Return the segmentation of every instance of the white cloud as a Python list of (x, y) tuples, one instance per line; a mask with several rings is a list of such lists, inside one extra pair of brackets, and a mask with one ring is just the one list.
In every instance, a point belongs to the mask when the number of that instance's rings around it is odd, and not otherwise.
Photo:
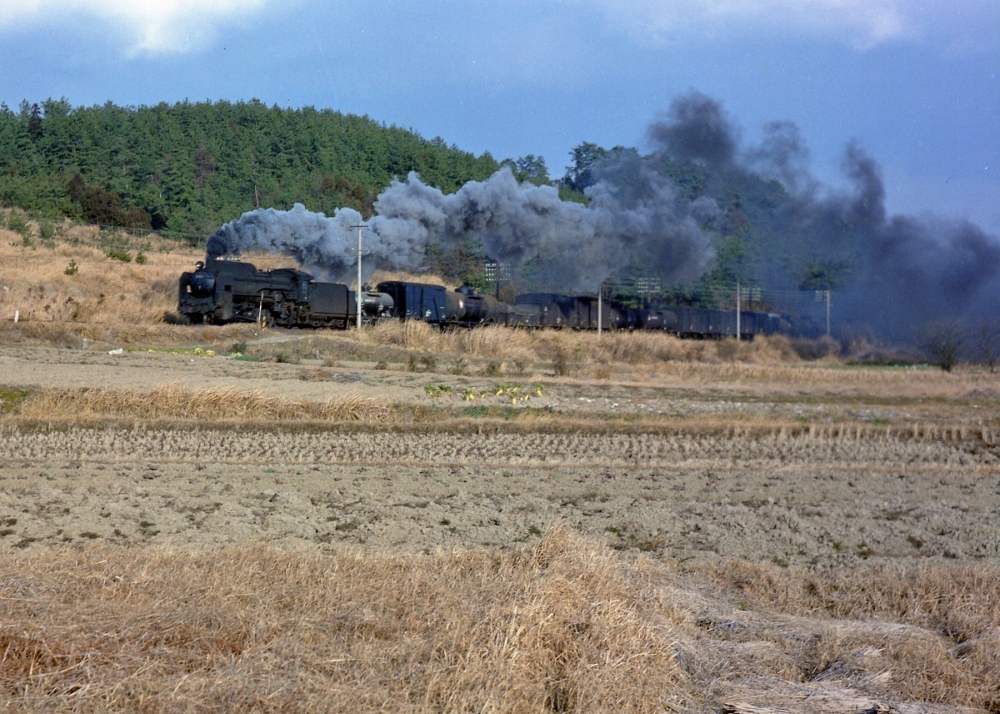
[(240, 23), (259, 12), (271, 0), (101, 0), (0, 0), (0, 29), (43, 24), (66, 24), (79, 17), (91, 17), (109, 25), (116, 35), (132, 38), (126, 49), (129, 54), (159, 54), (185, 52), (203, 48), (215, 38), (221, 25), (231, 23)]
[(997, 0), (817, 0), (555, 0), (562, 4), (591, 6), (606, 15), (610, 23), (641, 41), (657, 44), (691, 36), (709, 38), (762, 31), (792, 36), (814, 36), (830, 38), (860, 49), (867, 49), (893, 40), (915, 40), (929, 35), (957, 34), (946, 38), (949, 42), (960, 41), (962, 33), (980, 32), (983, 22), (997, 21)]

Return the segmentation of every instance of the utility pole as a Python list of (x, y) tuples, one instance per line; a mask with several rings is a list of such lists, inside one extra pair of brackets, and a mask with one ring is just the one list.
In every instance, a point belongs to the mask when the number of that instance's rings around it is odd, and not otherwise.
[(356, 297), (357, 315), (356, 326), (359, 331), (362, 325), (362, 232), (362, 228), (368, 228), (366, 224), (351, 226), (352, 229), (357, 227), (358, 233), (357, 272), (358, 270), (357, 281)]
[(737, 341), (741, 341), (741, 287), (739, 279), (737, 279), (736, 288), (736, 337)]
[(599, 287), (598, 296), (598, 312), (597, 327), (598, 337), (600, 337), (602, 332), (602, 303), (603, 281)]
[(831, 337), (831, 317), (830, 313), (831, 305), (831, 290), (827, 289), (825, 292), (826, 312), (826, 333), (827, 337)]

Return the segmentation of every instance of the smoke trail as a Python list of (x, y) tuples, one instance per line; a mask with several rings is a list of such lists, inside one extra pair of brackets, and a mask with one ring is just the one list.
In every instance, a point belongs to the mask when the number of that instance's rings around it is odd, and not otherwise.
[(849, 146), (845, 162), (856, 187), (856, 195), (844, 208), (844, 223), (856, 228), (855, 267), (851, 281), (845, 286), (843, 318), (854, 324), (867, 326), (886, 338), (905, 341), (912, 340), (924, 325), (943, 321), (973, 323), (983, 321), (995, 322), (1000, 298), (1000, 241), (968, 221), (929, 216), (888, 216), (884, 206), (885, 191), (877, 164), (854, 146)]
[[(877, 336), (898, 342), (911, 342), (926, 324), (942, 321), (964, 322), (995, 321), (1000, 298), (1000, 241), (969, 222), (932, 216), (890, 216), (885, 206), (886, 192), (878, 163), (852, 141), (845, 148), (842, 169), (852, 188), (844, 192), (824, 187), (808, 170), (808, 151), (795, 124), (785, 121), (768, 123), (759, 146), (742, 148), (738, 131), (717, 101), (693, 91), (674, 100), (665, 122), (654, 124), (649, 133), (657, 149), (646, 161), (653, 162), (662, 155), (708, 168), (707, 194), (738, 193), (741, 197), (764, 196), (746, 209), (752, 209), (751, 234), (758, 242), (760, 257), (752, 272), (762, 284), (777, 279), (792, 287), (801, 281), (806, 263), (844, 267), (836, 288), (835, 315), (841, 326), (873, 332)], [(769, 181), (778, 180), (785, 190), (777, 193), (767, 187)], [(735, 232), (735, 225), (722, 226), (723, 234)]]
[(674, 158), (685, 160), (699, 160), (714, 166), (730, 164), (733, 160), (739, 143), (739, 132), (726, 115), (719, 103), (700, 92), (692, 91), (673, 100), (666, 121), (656, 122), (648, 130), (649, 137), (659, 146), (660, 151)]
[[(697, 277), (711, 258), (708, 236), (702, 231), (689, 206), (677, 204), (671, 183), (653, 172), (645, 172), (640, 181), (644, 189), (639, 195), (603, 180), (589, 189), (590, 206), (560, 200), (556, 187), (519, 184), (506, 166), (484, 182), (469, 182), (451, 195), (423, 183), (414, 172), (403, 181), (394, 181), (377, 199), (364, 237), (365, 265), (369, 274), (376, 268), (417, 270), (423, 264), (428, 246), (454, 247), (466, 236), (480, 239), (488, 255), (517, 271), (529, 264), (546, 277), (552, 290), (591, 292), (613, 272), (638, 259), (653, 260), (666, 279), (673, 281)], [(223, 226), (208, 242), (208, 254), (218, 256), (256, 249), (290, 255), (306, 268), (336, 279), (346, 279), (356, 258), (355, 235), (349, 227), (361, 223), (361, 214), (349, 208), (338, 209), (332, 217), (308, 211), (299, 203), (292, 210), (257, 209)]]
[[(360, 212), (349, 208), (338, 209), (332, 217), (309, 211), (301, 204), (295, 204), (291, 210), (259, 209), (244, 214), (239, 218), (224, 225), (208, 240), (207, 251), (209, 256), (237, 255), (248, 250), (261, 250), (290, 256), (306, 269), (325, 277), (344, 278), (350, 276), (350, 266), (356, 263), (356, 231), (350, 227), (364, 223)], [(425, 258), (425, 246), (419, 233), (399, 233), (373, 228), (364, 235), (364, 259), (368, 273), (379, 267), (417, 269)]]
[[(910, 342), (921, 325), (935, 321), (992, 319), (1000, 302), (1000, 241), (968, 222), (932, 217), (890, 216), (885, 208), (886, 193), (878, 164), (854, 143), (847, 144), (842, 167), (851, 189), (838, 191), (822, 185), (808, 170), (809, 153), (795, 124), (785, 121), (768, 123), (760, 144), (747, 147), (720, 103), (697, 91), (675, 98), (664, 118), (647, 131), (654, 150), (646, 156), (625, 148), (604, 152), (603, 158), (576, 169), (590, 206), (560, 201), (556, 187), (519, 184), (508, 168), (448, 195), (423, 183), (415, 173), (391, 184), (378, 198), (364, 238), (367, 268), (421, 269), (431, 245), (450, 249), (469, 236), (481, 241), (487, 254), (518, 272), (530, 268), (552, 291), (592, 293), (602, 280), (636, 264), (668, 284), (697, 279), (712, 263), (717, 251), (737, 240), (745, 251), (744, 278), (766, 287), (798, 288), (809, 266), (835, 267), (834, 322), (856, 329), (869, 329), (883, 338)], [(257, 210), (225, 225), (209, 240), (208, 253), (220, 256), (257, 248), (290, 255), (308, 270), (331, 279), (349, 280), (355, 257), (356, 235), (349, 227), (362, 222), (359, 212), (344, 207), (329, 217), (296, 205), (291, 211)]]

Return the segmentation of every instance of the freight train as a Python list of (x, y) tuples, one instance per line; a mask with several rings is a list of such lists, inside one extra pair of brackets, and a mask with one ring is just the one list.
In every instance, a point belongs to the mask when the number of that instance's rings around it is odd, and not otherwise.
[[(179, 313), (191, 322), (206, 324), (253, 322), (284, 327), (320, 327), (345, 328), (357, 318), (357, 299), (361, 301), (362, 320), (367, 323), (393, 318), (424, 321), (436, 326), (473, 326), (489, 324), (544, 328), (664, 331), (688, 338), (719, 338), (737, 335), (736, 312), (681, 306), (635, 308), (589, 296), (570, 296), (553, 293), (532, 293), (518, 296), (513, 305), (479, 293), (466, 286), (451, 290), (439, 285), (397, 281), (380, 282), (374, 290), (363, 289), (360, 294), (343, 284), (316, 281), (309, 273), (292, 269), (259, 270), (250, 263), (208, 257), (206, 263), (198, 262), (195, 271), (182, 273), (179, 285)], [(791, 325), (779, 314), (741, 311), (739, 329), (742, 338), (790, 331)]]

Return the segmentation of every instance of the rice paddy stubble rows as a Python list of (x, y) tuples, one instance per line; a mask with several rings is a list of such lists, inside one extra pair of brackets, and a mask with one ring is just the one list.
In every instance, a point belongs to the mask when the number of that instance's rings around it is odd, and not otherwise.
[[(700, 460), (737, 462), (746, 465), (762, 462), (851, 465), (902, 469), (906, 465), (935, 464), (993, 469), (999, 461), (996, 447), (984, 442), (980, 430), (935, 428), (892, 431), (876, 428), (806, 428), (795, 434), (792, 428), (728, 429), (707, 433), (686, 433), (681, 428), (674, 433), (547, 433), (543, 430), (509, 428), (500, 423), (478, 424), (472, 420), (445, 424), (444, 430), (420, 424), (411, 430), (393, 429), (280, 431), (246, 424), (237, 428), (216, 429), (208, 425), (170, 428), (113, 426), (48, 428), (43, 424), (19, 426), (17, 421), (0, 422), (0, 458), (47, 458), (117, 460), (143, 459), (177, 462), (205, 459), (206, 454), (223, 463), (260, 463), (272, 460), (288, 463), (434, 464), (498, 463), (532, 465), (668, 466)], [(378, 405), (360, 402), (357, 416), (347, 418), (380, 420), (386, 418)], [(348, 410), (354, 402), (329, 405), (331, 410)]]
[(874, 559), (997, 558), (1000, 544), (992, 525), (1000, 511), (1000, 470), (995, 449), (972, 439), (948, 441), (875, 429), (834, 437), (802, 430), (795, 434), (763, 431), (734, 433), (546, 433), (497, 430), (492, 432), (330, 428), (176, 427), (21, 428), (11, 421), (0, 424), (0, 478), (6, 491), (0, 503), (18, 522), (10, 543), (43, 548), (87, 532), (122, 543), (145, 542), (151, 528), (134, 529), (134, 523), (153, 522), (161, 538), (184, 544), (245, 542), (255, 540), (367, 543), (376, 547), (505, 546), (560, 521), (589, 534), (605, 534), (616, 547), (695, 557), (773, 558), (776, 562), (829, 565)]

